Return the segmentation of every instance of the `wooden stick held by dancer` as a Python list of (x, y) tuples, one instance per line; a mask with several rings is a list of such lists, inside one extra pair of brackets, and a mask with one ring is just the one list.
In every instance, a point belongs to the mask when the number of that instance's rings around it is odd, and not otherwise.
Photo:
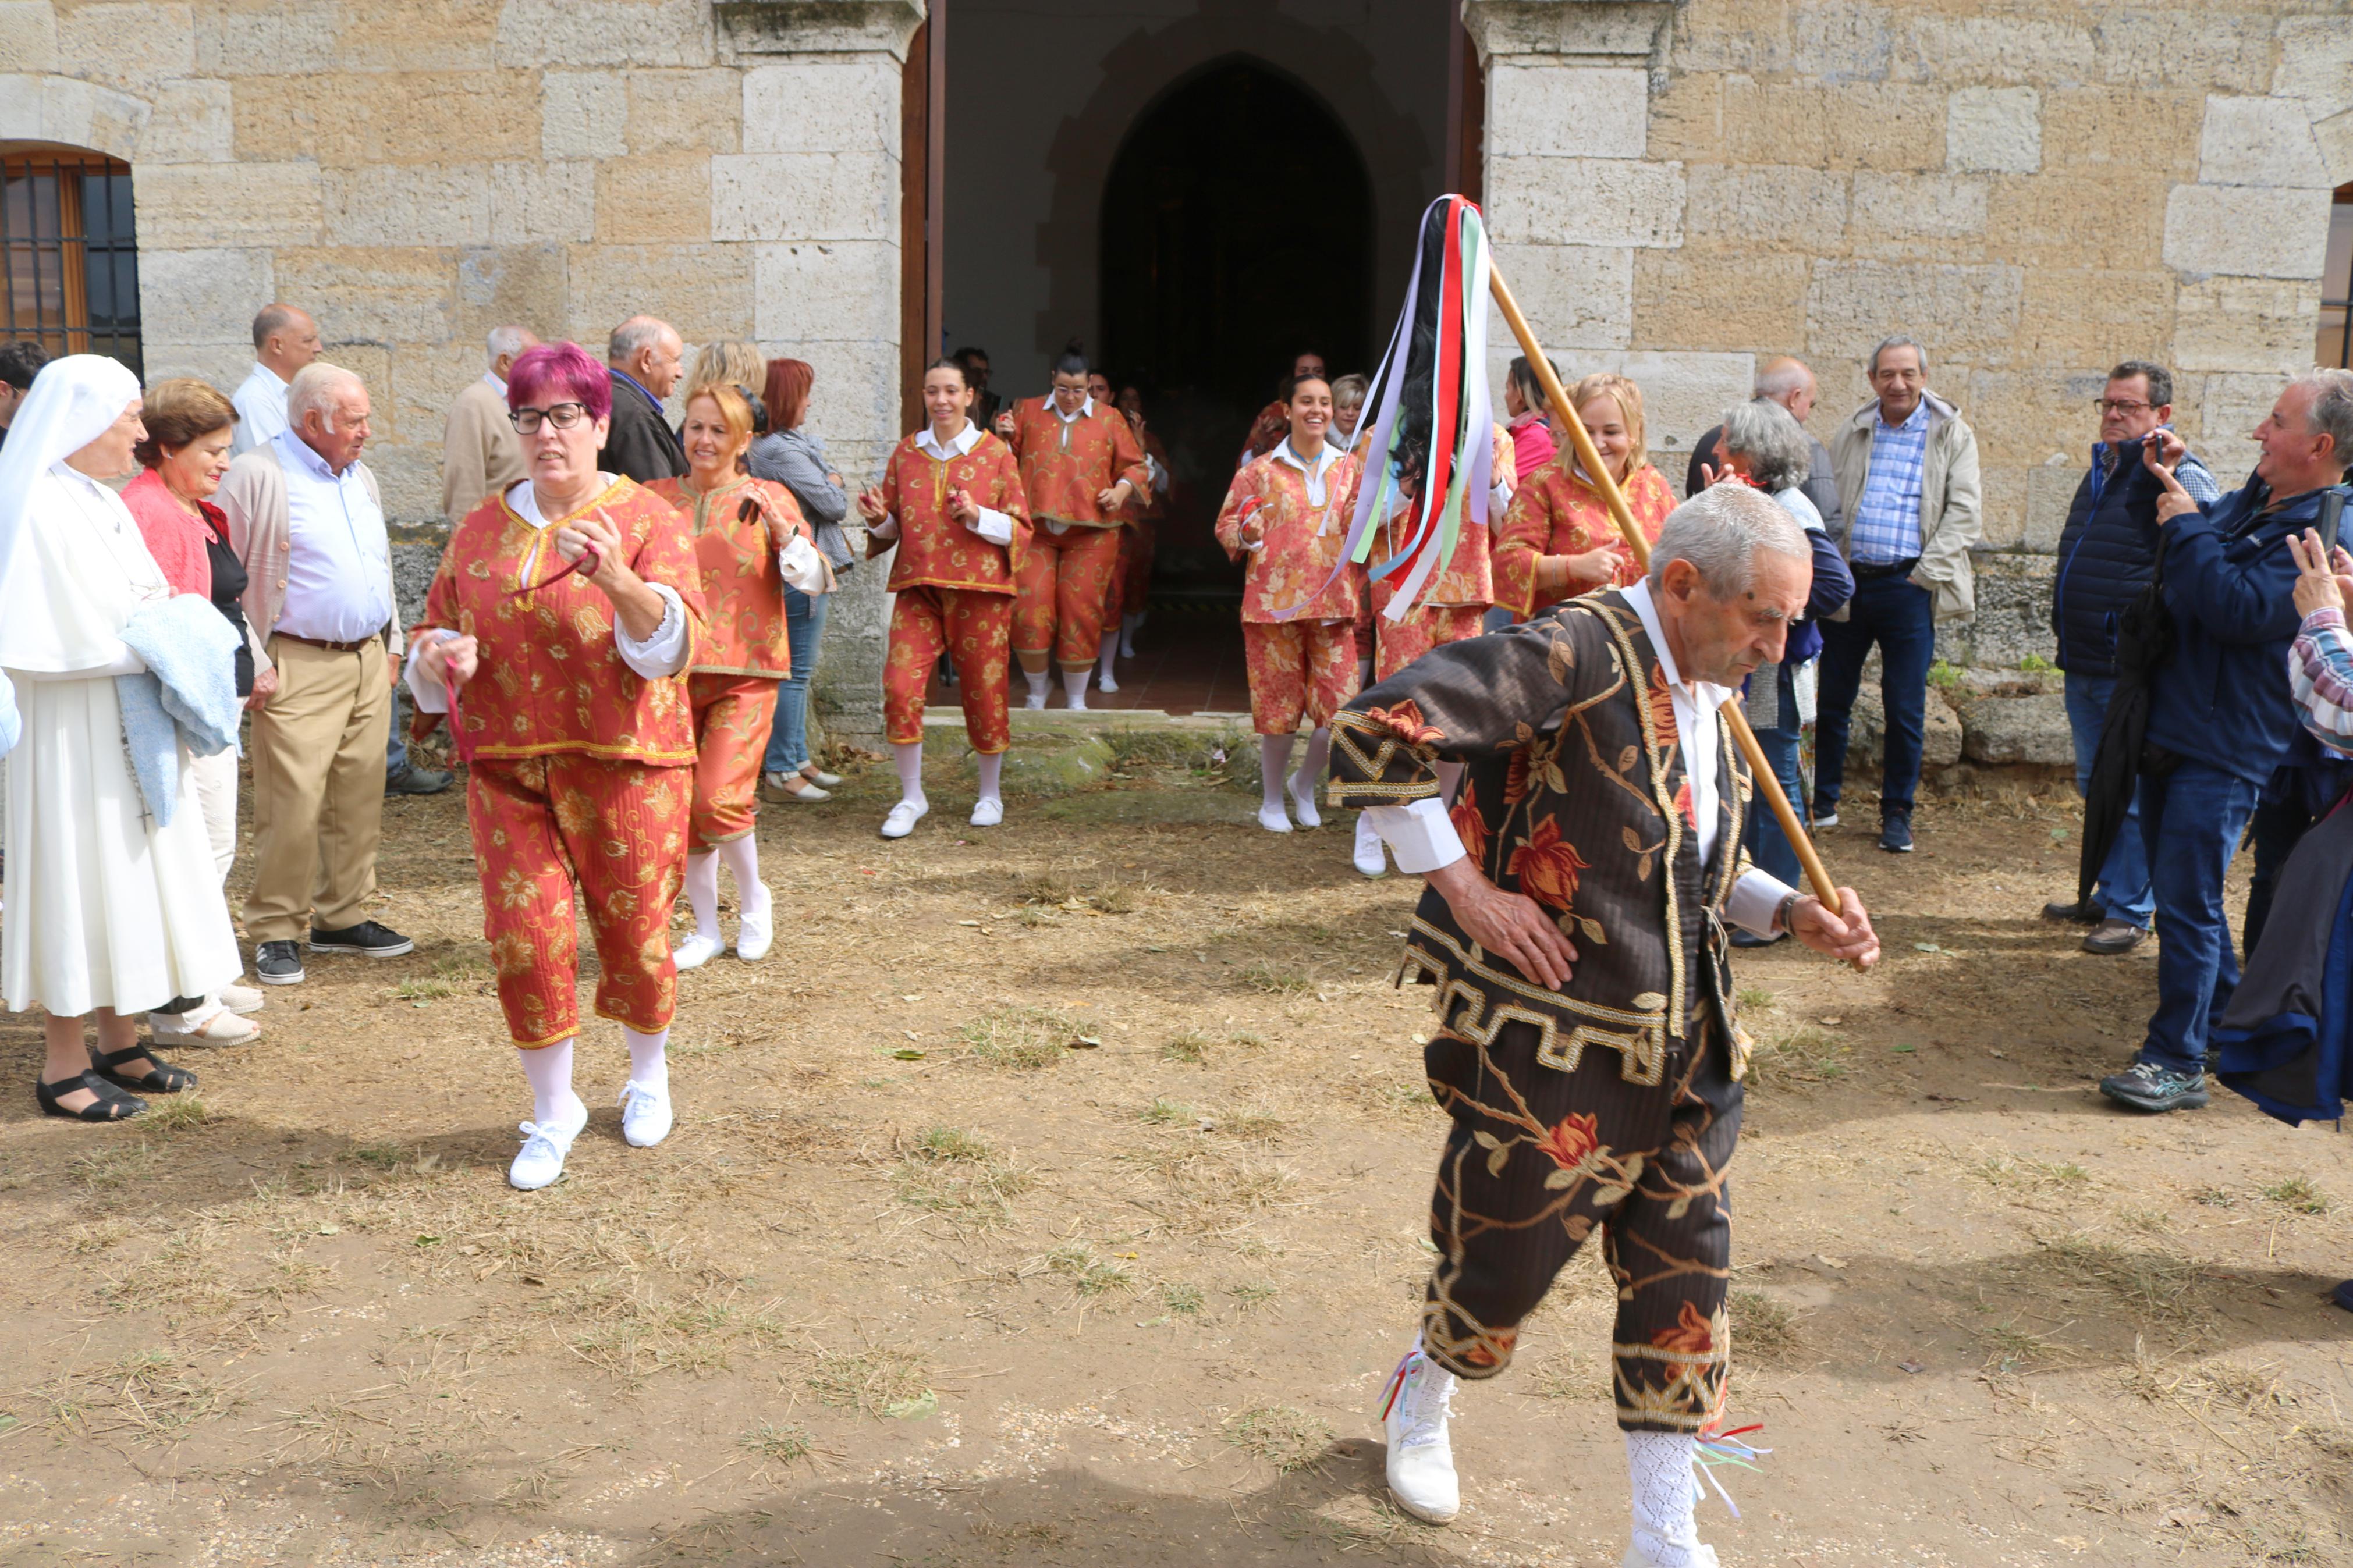
[[(1565, 424), (1578, 462), (1601, 498), (1636, 562), (1647, 570), (1651, 550), (1619, 487), (1597, 450), (1572, 402), (1507, 286), (1500, 268), (1490, 262), (1491, 293), (1540, 383), (1545, 396)], [(1747, 722), (1737, 700), (1726, 700), (1718, 712), (1751, 768), (1755, 784), (1765, 796), (1822, 906), (1834, 916), (1842, 913), (1839, 892)]]

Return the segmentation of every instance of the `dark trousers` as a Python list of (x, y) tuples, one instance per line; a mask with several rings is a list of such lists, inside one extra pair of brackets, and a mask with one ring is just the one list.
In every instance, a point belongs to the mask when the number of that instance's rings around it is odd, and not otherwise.
[(2160, 777), (2144, 772), (2138, 785), (2139, 824), (2151, 873), (2158, 939), (2158, 1004), (2137, 1058), (2181, 1072), (2203, 1071), (2212, 1020), (2224, 1011), (2241, 976), (2223, 906), (2224, 880), (2257, 795), (2257, 786), (2206, 763), (2185, 760)]
[(1816, 741), (1816, 798), (1820, 810), (1833, 810), (1841, 795), (1852, 705), (1860, 688), (1864, 662), (1874, 645), (1883, 659), (1881, 689), (1885, 725), (1881, 795), (1882, 814), (1908, 814), (1913, 808), (1921, 773), (1925, 732), (1926, 677), (1935, 654), (1934, 595), (1899, 575), (1866, 578), (1858, 574), (1856, 592), (1848, 607), (1849, 619), (1820, 623), (1823, 637)]
[[(1759, 671), (1751, 679), (1773, 678), (1778, 682), (1778, 721), (1774, 727), (1755, 729), (1755, 737), (1801, 824), (1807, 821), (1808, 806), (1803, 795), (1799, 760), (1802, 735), (1793, 682), (1785, 665)], [(1792, 887), (1800, 886), (1801, 869), (1798, 856), (1760, 788), (1753, 802), (1745, 830), (1746, 844), (1756, 868)]]
[(2254, 858), (2248, 901), (2243, 918), (2241, 947), (2242, 963), (2251, 961), (2267, 919), (2282, 869), (2289, 855), (2316, 820), (2302, 797), (2302, 790), (2295, 789), (2287, 799), (2257, 805), (2250, 823)]
[(1431, 1237), (1440, 1256), (1426, 1289), (1424, 1352), (1461, 1378), (1491, 1378), (1510, 1363), (1518, 1327), (1598, 1224), (1620, 1299), (1612, 1347), (1619, 1424), (1627, 1430), (1693, 1433), (1721, 1410), (1730, 1355), (1725, 1305), (1729, 1274), (1730, 1210), (1726, 1169), (1738, 1138), (1744, 1091), (1730, 1078), (1725, 1046), (1711, 1028), (1696, 1045), (1671, 1041), (1660, 1084), (1625, 1082), (1621, 1053), (1599, 1042), (1588, 1044), (1570, 1072), (1538, 1063), (1539, 1028), (1517, 1021), (1502, 1026), (1487, 1047), (1442, 1032), (1424, 1051), (1432, 1090), (1451, 1120), (1431, 1205)]

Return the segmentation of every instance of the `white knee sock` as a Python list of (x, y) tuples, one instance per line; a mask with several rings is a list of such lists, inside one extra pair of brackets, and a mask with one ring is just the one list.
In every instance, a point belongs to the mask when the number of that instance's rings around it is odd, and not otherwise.
[[(760, 879), (756, 837), (750, 833), (718, 846), (715, 858), (724, 864), (735, 881), (740, 912), (755, 920), (765, 917), (772, 903), (770, 893)], [(715, 913), (716, 869), (712, 875), (714, 912), (709, 934), (716, 937), (718, 929)], [(693, 857), (689, 861), (690, 880), (693, 872)]]
[(892, 749), (902, 788), (902, 800), (921, 805), (927, 805), (927, 798), (923, 788), (922, 774), (923, 744), (919, 742), (911, 743), (893, 743)]
[(1001, 777), (1005, 757), (1001, 753), (977, 756), (978, 798), (982, 800), (997, 800), (1001, 803)]
[(1284, 810), (1283, 802), (1284, 777), (1293, 740), (1291, 734), (1262, 735), (1259, 738), (1261, 756), (1262, 791), (1262, 810), (1280, 814)]
[(670, 1032), (667, 1028), (658, 1034), (647, 1035), (624, 1026), (623, 1031), (631, 1059), (630, 1081), (649, 1089), (666, 1091), (668, 1083), (666, 1058), (666, 1047)]
[(1123, 616), (1120, 635), (1120, 650), (1123, 657), (1134, 658), (1134, 639), (1136, 633), (1145, 625), (1145, 612), (1137, 612)]
[(586, 1121), (586, 1108), (572, 1089), (574, 1039), (567, 1038), (549, 1046), (519, 1051), (522, 1069), (534, 1095), (533, 1121), (543, 1128), (577, 1124)]
[(683, 880), (698, 934), (714, 942), (719, 940), (720, 932), (717, 906), (719, 858), (715, 851), (706, 850), (688, 854)]
[(1457, 797), (1465, 767), (1464, 763), (1440, 761), (1434, 763), (1434, 769), (1441, 787), (1441, 803), (1451, 806)]
[(1086, 707), (1085, 697), (1092, 671), (1092, 667), (1075, 669), (1064, 668), (1061, 673), (1069, 708), (1073, 710), (1083, 710)]
[(1625, 1433), (1631, 1487), (1633, 1541), (1658, 1568), (1689, 1568), (1697, 1562), (1700, 1544), (1694, 1516), (1698, 1492), (1693, 1464), (1695, 1438), (1690, 1435), (1636, 1431)]
[(1115, 676), (1115, 661), (1119, 655), (1119, 638), (1116, 631), (1107, 632), (1099, 647), (1098, 677), (1101, 681), (1107, 684)]
[(1043, 708), (1050, 688), (1050, 672), (1044, 670), (1035, 671), (1023, 670), (1023, 674), (1028, 686), (1029, 698), (1028, 706), (1033, 709)]

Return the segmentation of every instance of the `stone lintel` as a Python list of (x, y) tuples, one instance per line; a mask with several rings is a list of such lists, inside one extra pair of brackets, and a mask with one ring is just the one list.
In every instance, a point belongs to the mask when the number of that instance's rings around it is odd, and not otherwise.
[(748, 58), (784, 54), (887, 52), (903, 63), (914, 32), (927, 16), (927, 0), (713, 0), (722, 57), (735, 64)]
[(1567, 63), (1662, 67), (1677, 5), (1676, 0), (1464, 0), (1463, 17), (1483, 69), (1495, 57), (1545, 56)]

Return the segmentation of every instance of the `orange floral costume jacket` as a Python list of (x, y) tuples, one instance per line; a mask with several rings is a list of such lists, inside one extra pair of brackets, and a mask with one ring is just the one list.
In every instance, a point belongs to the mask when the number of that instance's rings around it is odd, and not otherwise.
[[(603, 593), (575, 574), (544, 587), (566, 564), (555, 552), (552, 535), (570, 516), (536, 530), (514, 512), (500, 494), (477, 507), (453, 530), (416, 631), (444, 628), (480, 639), (481, 673), (460, 695), (460, 719), (475, 758), (515, 762), (562, 753), (667, 766), (691, 766), (697, 750), (685, 676), (647, 680), (628, 668), (614, 643), (614, 610)], [(691, 624), (690, 668), (702, 658), (707, 629), (699, 569), (684, 521), (670, 505), (628, 478), (621, 478), (573, 517), (599, 508), (621, 535), (634, 573), (679, 593)]]
[[(1150, 479), (1143, 448), (1125, 416), (1114, 407), (1099, 403), (1072, 421), (1059, 417), (1048, 398), (1021, 399), (1015, 405), (1011, 447), (1018, 462), (1023, 490), (1034, 522), (1056, 521), (1113, 529), (1134, 520), (1136, 505), (1150, 497)], [(1116, 513), (1106, 513), (1098, 501), (1098, 493), (1124, 480), (1129, 481), (1134, 500)]]
[(697, 649), (690, 672), (781, 679), (791, 674), (783, 583), (777, 557), (793, 537), (814, 540), (796, 498), (781, 484), (740, 475), (733, 482), (707, 494), (693, 490), (685, 477), (659, 479), (645, 487), (688, 520), (707, 615), (707, 638)]
[[(1541, 602), (1535, 572), (1540, 556), (1577, 554), (1608, 544), (1619, 554), (1617, 571), (1609, 585), (1630, 586), (1641, 575), (1599, 496), (1576, 472), (1574, 448), (1566, 445), (1519, 488), (1493, 542), (1493, 601), (1524, 619), (1559, 601)], [(1623, 489), (1629, 508), (1648, 541), (1654, 542), (1666, 517), (1678, 503), (1667, 482), (1655, 468), (1646, 463), (1630, 475)]]
[[(900, 531), (887, 587), (892, 594), (921, 585), (1012, 595), (1017, 592), (1013, 562), (1030, 536), (1030, 513), (1016, 459), (1004, 442), (985, 431), (967, 453), (943, 461), (925, 453), (913, 435), (902, 440), (886, 463), (881, 489), (885, 509), (900, 522)], [(954, 518), (948, 507), (953, 490), (962, 489), (979, 507), (1006, 513), (1014, 523), (1011, 545), (993, 544)]]
[[(1360, 606), (1361, 571), (1334, 572), (1345, 559), (1343, 551), (1356, 501), (1362, 463), (1355, 454), (1340, 457), (1324, 471), (1323, 505), (1312, 500), (1307, 476), (1272, 453), (1246, 464), (1234, 479), (1214, 525), (1217, 538), (1231, 558), (1248, 561), (1241, 618), (1246, 623), (1276, 623), (1297, 607), (1294, 619), (1354, 621)], [(1242, 526), (1254, 517), (1264, 525), (1262, 549), (1246, 552)]]

